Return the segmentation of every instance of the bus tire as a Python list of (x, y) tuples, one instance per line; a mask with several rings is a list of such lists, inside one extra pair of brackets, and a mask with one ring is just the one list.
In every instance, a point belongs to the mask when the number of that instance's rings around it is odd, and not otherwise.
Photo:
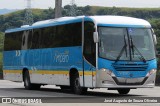
[(80, 95), (85, 94), (87, 92), (87, 88), (83, 87), (80, 86), (80, 82), (79, 75), (77, 72), (73, 74), (71, 82), (71, 88), (74, 93)]
[(29, 73), (30, 72), (26, 71), (24, 73), (24, 83), (25, 89), (30, 90), (35, 90), (40, 89), (40, 86), (42, 85), (38, 84), (33, 84), (30, 82), (30, 78)]
[(117, 89), (120, 95), (121, 94), (128, 94), (130, 91), (130, 89), (126, 88), (122, 89), (124, 88), (120, 89)]

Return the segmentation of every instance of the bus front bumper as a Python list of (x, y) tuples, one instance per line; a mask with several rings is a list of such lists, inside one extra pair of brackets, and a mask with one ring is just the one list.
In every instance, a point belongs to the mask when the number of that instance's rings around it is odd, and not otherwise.
[(137, 88), (151, 88), (155, 86), (155, 85), (156, 70), (152, 73), (148, 73), (145, 77), (135, 78), (129, 78), (117, 77), (108, 70), (98, 70), (96, 76), (97, 74), (96, 79), (96, 88), (134, 88), (132, 89)]

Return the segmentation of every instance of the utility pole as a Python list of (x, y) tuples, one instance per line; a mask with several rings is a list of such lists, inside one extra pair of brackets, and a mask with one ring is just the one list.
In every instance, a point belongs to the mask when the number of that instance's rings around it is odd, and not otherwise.
[(27, 2), (26, 9), (24, 10), (26, 10), (24, 22), (23, 24), (26, 25), (32, 25), (33, 23), (33, 18), (31, 6), (31, 0), (27, 0)]
[(62, 0), (55, 0), (55, 18), (63, 17), (62, 16)]

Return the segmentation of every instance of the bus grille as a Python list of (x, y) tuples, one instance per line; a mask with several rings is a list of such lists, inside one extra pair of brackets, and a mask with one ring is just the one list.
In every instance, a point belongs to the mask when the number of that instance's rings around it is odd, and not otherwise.
[(116, 71), (144, 71), (148, 68), (148, 64), (147, 63), (141, 64), (136, 64), (134, 63), (130, 64), (132, 63), (124, 64), (113, 63), (112, 65)]

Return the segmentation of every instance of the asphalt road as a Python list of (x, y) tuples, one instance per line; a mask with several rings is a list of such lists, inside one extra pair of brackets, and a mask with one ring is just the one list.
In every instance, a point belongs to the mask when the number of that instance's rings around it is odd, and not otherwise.
[[(89, 105), (88, 103), (92, 103), (92, 106), (97, 105), (103, 106), (105, 105), (106, 106), (106, 103), (104, 103), (105, 99), (114, 101), (113, 99), (119, 100), (123, 100), (131, 98), (133, 101), (133, 97), (135, 99), (144, 99), (143, 97), (151, 99), (149, 98), (152, 97), (160, 97), (160, 87), (150, 88), (143, 88), (135, 89), (131, 90), (129, 94), (127, 95), (119, 95), (117, 91), (112, 91), (105, 89), (97, 89), (93, 90), (89, 89), (86, 95), (76, 95), (71, 92), (72, 91), (66, 90), (61, 90), (60, 88), (53, 85), (42, 86), (40, 90), (25, 90), (23, 86), (23, 83), (18, 83), (4, 80), (0, 80), (0, 97), (14, 97), (12, 98), (19, 97), (25, 100), (27, 96), (28, 98), (27, 99), (42, 99), (42, 103), (48, 103), (44, 105), (47, 106), (52, 104), (49, 103), (58, 103), (58, 104), (55, 105), (60, 105), (59, 103), (68, 103), (72, 103), (73, 104), (68, 104), (69, 106), (74, 104), (77, 106), (81, 105), (76, 103), (87, 103), (87, 105)], [(149, 106), (151, 105), (156, 106), (160, 106), (160, 103), (118, 103), (107, 103), (108, 105), (117, 106), (129, 106), (127, 105), (136, 106)], [(20, 103), (15, 103), (13, 104), (0, 104), (1, 105), (5, 106), (4, 105), (8, 106), (13, 105), (13, 106), (18, 105), (23, 105)], [(38, 105), (42, 106), (45, 104), (26, 104), (30, 106), (34, 106)]]

